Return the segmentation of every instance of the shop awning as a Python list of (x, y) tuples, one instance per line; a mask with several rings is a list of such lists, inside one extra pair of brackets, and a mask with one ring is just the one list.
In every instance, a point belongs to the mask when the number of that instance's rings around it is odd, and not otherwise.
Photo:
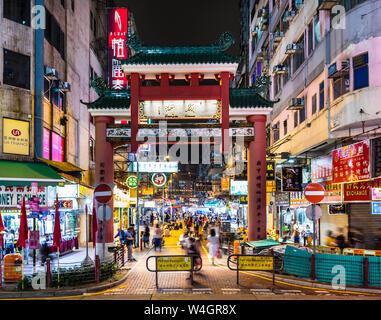
[(38, 183), (39, 186), (55, 186), (61, 183), (64, 183), (65, 181), (55, 170), (44, 164), (40, 163), (21, 162), (13, 161), (0, 161), (0, 185), (5, 186), (30, 186), (32, 182)]
[(51, 166), (63, 172), (79, 172), (86, 171), (70, 163), (66, 162), (61, 162), (43, 159), (39, 158), (38, 160), (42, 161)]
[(277, 241), (272, 239), (266, 239), (264, 240), (263, 240), (247, 242), (245, 244), (256, 249), (264, 249), (269, 248), (276, 245), (278, 245), (282, 244)]

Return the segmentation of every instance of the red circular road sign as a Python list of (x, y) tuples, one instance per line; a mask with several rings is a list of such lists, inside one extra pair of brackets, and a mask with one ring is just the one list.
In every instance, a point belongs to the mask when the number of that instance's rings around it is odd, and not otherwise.
[(110, 201), (112, 197), (112, 190), (110, 186), (106, 184), (101, 184), (97, 186), (94, 191), (94, 196), (97, 202), (102, 203), (106, 203)]
[(312, 203), (317, 203), (321, 202), (324, 198), (325, 190), (323, 186), (317, 183), (312, 183), (308, 185), (307, 186), (304, 191), (304, 195), (306, 199), (307, 200)]

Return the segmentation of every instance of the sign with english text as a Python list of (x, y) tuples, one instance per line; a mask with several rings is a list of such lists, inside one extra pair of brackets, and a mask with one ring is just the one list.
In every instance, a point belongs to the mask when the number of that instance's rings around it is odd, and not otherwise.
[(12, 154), (25, 155), (29, 155), (30, 125), (29, 121), (23, 121), (11, 119), (3, 118), (3, 129), (2, 127), (3, 135), (3, 153)]
[[(31, 186), (0, 186), (0, 208), (14, 208), (18, 207), (21, 203), (24, 195), (26, 202), (32, 201), (35, 196), (33, 196)], [(43, 207), (47, 206), (47, 188), (44, 186), (39, 186), (37, 190), (37, 196), (39, 199), (39, 206)]]

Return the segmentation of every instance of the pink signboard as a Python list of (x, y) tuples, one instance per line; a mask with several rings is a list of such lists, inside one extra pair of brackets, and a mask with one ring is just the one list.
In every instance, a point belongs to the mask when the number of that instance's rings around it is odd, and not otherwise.
[(332, 180), (332, 155), (327, 156), (314, 159), (311, 160), (311, 176), (312, 182), (321, 182), (329, 180)]
[(39, 231), (30, 231), (29, 234), (29, 249), (39, 249), (40, 245), (40, 238)]
[(53, 132), (52, 133), (52, 160), (54, 161), (63, 162), (64, 160), (64, 139), (57, 134)]
[(369, 158), (370, 154), (369, 145), (369, 139), (361, 142), (343, 147), (339, 149), (334, 150), (332, 154), (333, 165), (333, 183), (353, 182), (356, 181), (365, 180), (370, 178), (370, 165)]
[(113, 89), (119, 90), (127, 88), (127, 79), (122, 69), (121, 61), (117, 59), (127, 59), (127, 48), (126, 43), (128, 31), (128, 10), (125, 8), (118, 8), (116, 9), (109, 9), (108, 47), (109, 53), (109, 86)]
[(43, 131), (43, 158), (49, 160), (50, 160), (50, 131), (44, 128)]

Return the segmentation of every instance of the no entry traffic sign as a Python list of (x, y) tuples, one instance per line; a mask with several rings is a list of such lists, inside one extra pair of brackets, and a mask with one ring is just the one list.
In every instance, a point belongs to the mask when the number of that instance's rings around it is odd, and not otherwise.
[(113, 193), (112, 195), (112, 190), (110, 186), (106, 184), (101, 184), (97, 186), (94, 191), (94, 196), (97, 202), (105, 204), (106, 203), (111, 200)]
[(317, 203), (321, 202), (324, 198), (325, 192), (325, 190), (323, 186), (317, 183), (311, 183), (305, 188), (304, 193), (306, 200), (307, 200), (312, 203)]

